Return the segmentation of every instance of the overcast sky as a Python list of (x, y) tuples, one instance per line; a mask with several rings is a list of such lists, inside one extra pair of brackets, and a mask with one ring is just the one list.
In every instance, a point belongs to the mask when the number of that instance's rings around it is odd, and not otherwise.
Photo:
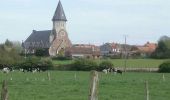
[[(61, 0), (66, 16), (68, 20), (67, 25), (67, 30), (70, 38), (73, 43), (85, 43), (89, 44), (89, 43), (98, 45), (107, 42), (113, 42), (124, 43), (124, 36), (127, 35), (127, 43), (132, 44), (143, 44), (148, 41), (153, 42), (157, 42), (160, 36), (165, 35), (170, 36), (170, 0)], [(58, 3), (58, 0), (0, 0), (0, 42), (4, 42), (7, 38), (11, 40), (20, 41), (24, 40), (31, 34), (32, 30), (48, 30), (52, 29), (52, 22), (51, 20)]]

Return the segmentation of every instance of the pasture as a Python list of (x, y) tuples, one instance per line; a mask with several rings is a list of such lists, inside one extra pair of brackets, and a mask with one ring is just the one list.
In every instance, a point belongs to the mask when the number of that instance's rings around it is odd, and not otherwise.
[[(0, 72), (0, 87), (2, 84), (2, 82), (5, 78), (8, 82), (9, 100), (86, 100), (88, 99), (90, 74), (89, 72), (84, 72), (64, 71), (50, 71), (51, 81), (49, 81), (47, 76), (47, 72), (35, 73), (12, 72), (8, 74), (3, 74), (5, 73)], [(147, 80), (149, 84), (150, 98), (150, 100), (169, 100), (170, 96), (170, 74), (165, 74), (165, 81), (163, 81), (162, 74), (160, 73), (125, 73), (124, 75), (120, 75), (108, 74), (99, 73), (99, 78), (98, 96), (99, 100), (145, 100), (145, 81)], [(76, 74), (76, 79), (75, 77)]]
[[(137, 68), (135, 67), (144, 68), (155, 68), (159, 67), (159, 65), (165, 61), (170, 60), (170, 59), (127, 59), (127, 67), (132, 68)], [(126, 65), (124, 64), (125, 60), (123, 59), (113, 59), (109, 60), (116, 66), (114, 67), (123, 67)], [(65, 65), (70, 64), (75, 60), (64, 60), (66, 61), (53, 60), (53, 64), (56, 65)], [(99, 63), (104, 60), (94, 60), (98, 63)]]

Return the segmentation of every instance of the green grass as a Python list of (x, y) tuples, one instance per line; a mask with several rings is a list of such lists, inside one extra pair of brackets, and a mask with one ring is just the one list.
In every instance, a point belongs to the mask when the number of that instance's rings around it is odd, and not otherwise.
[[(142, 68), (140, 67), (149, 68), (147, 67), (151, 68), (149, 67), (154, 68), (155, 68), (159, 66), (162, 62), (169, 60), (167, 59), (127, 59), (127, 67), (137, 67)], [(125, 60), (121, 59), (113, 59), (111, 60), (112, 62), (115, 66), (116, 67), (124, 67), (125, 65)], [(52, 62), (56, 65), (63, 65), (70, 64), (74, 61), (73, 60), (59, 61), (55, 60)], [(94, 60), (98, 63), (99, 63), (103, 60)]]
[[(5, 78), (8, 82), (9, 100), (86, 100), (88, 99), (90, 74), (89, 72), (77, 72), (57, 71), (51, 71), (51, 81), (48, 81), (47, 74), (47, 72), (41, 73), (36, 73), (34, 74), (30, 73), (14, 72), (7, 75), (2, 73), (0, 73), (0, 87), (2, 84), (2, 82)], [(106, 75), (100, 72), (99, 76), (100, 78), (98, 92), (99, 90), (99, 100), (145, 100), (145, 83), (144, 85), (145, 80), (148, 80), (149, 86), (150, 96), (150, 100), (169, 100), (170, 96), (170, 74), (165, 74), (165, 78), (166, 80), (164, 83), (162, 79), (162, 74), (158, 73), (126, 73), (123, 75), (118, 75), (110, 74)], [(76, 72), (77, 78), (78, 79), (73, 78)], [(11, 76), (13, 80), (10, 80)], [(1, 92), (1, 87), (0, 90)]]

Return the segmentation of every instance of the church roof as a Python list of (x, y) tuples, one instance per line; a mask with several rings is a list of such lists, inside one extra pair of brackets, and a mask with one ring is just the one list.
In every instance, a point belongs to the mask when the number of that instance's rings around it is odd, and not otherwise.
[(32, 34), (28, 37), (24, 43), (24, 47), (27, 48), (49, 48), (50, 46), (50, 35), (52, 31), (51, 30), (39, 31), (33, 30)]
[(59, 1), (57, 8), (53, 17), (52, 21), (67, 21), (63, 8), (61, 2)]

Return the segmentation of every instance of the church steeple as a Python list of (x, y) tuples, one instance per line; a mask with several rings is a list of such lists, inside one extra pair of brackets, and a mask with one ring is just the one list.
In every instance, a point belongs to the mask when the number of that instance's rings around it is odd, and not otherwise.
[(53, 22), (53, 29), (52, 40), (51, 38), (52, 42), (52, 43), (49, 50), (49, 54), (52, 56), (57, 56), (55, 55), (62, 54), (65, 50), (65, 49), (72, 46), (71, 41), (69, 39), (68, 34), (66, 28), (66, 21), (67, 21), (62, 5), (60, 1), (60, 0), (59, 1), (59, 2), (56, 10), (52, 20)]
[(59, 2), (54, 15), (52, 21), (67, 21), (63, 8), (60, 0), (59, 1)]

